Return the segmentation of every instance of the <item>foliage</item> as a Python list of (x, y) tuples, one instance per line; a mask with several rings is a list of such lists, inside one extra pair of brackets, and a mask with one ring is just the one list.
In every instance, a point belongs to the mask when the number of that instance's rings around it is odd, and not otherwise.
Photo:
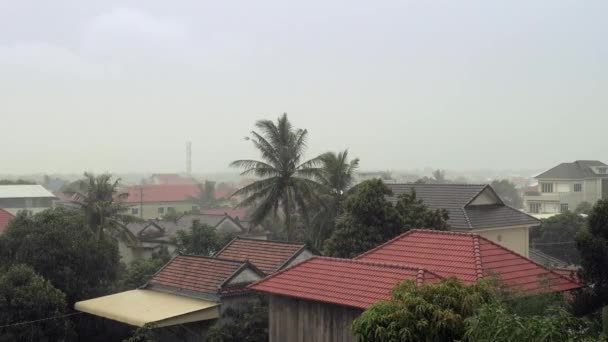
[(250, 139), (261, 154), (262, 161), (254, 160), (239, 160), (232, 162), (231, 166), (243, 169), (242, 176), (255, 175), (261, 179), (238, 190), (233, 196), (245, 196), (245, 200), (240, 201), (239, 206), (244, 207), (255, 206), (251, 216), (253, 224), (259, 224), (271, 213), (277, 215), (279, 208), (281, 208), (288, 239), (292, 237), (295, 227), (292, 221), (293, 216), (297, 210), (301, 211), (303, 218), (308, 219), (307, 206), (308, 202), (314, 197), (314, 190), (320, 186), (312, 179), (319, 171), (317, 167), (320, 161), (318, 157), (308, 161), (302, 162), (306, 148), (307, 130), (293, 128), (285, 113), (275, 123), (269, 120), (259, 120), (256, 125), (260, 132), (252, 131)]
[(79, 211), (62, 208), (55, 208), (33, 215), (21, 211), (9, 224), (5, 232), (0, 238), (0, 265), (27, 264), (55, 286), (66, 294), (69, 305), (80, 299), (88, 298), (104, 293), (116, 278), (119, 270), (119, 254), (117, 245), (115, 241), (105, 236), (100, 240), (86, 225), (84, 216)]
[(316, 203), (316, 209), (311, 224), (312, 229), (308, 230), (308, 240), (312, 242), (315, 247), (321, 248), (323, 243), (332, 233), (337, 219), (343, 211), (344, 200), (348, 192), (354, 184), (354, 173), (358, 167), (359, 161), (358, 157), (348, 162), (348, 150), (337, 153), (330, 152), (325, 154), (320, 157), (321, 165), (319, 172), (315, 178), (322, 188), (319, 197), (320, 200)]
[(127, 290), (137, 288), (145, 284), (149, 280), (150, 276), (154, 274), (171, 259), (171, 257), (166, 247), (164, 247), (157, 253), (152, 255), (151, 259), (138, 259), (131, 262), (128, 267), (120, 276), (118, 287), (121, 290)]
[(218, 201), (215, 197), (215, 193), (216, 183), (213, 181), (205, 180), (204, 184), (198, 184), (199, 191), (198, 192), (198, 196), (189, 198), (194, 202), (198, 204), (200, 208), (207, 208), (216, 206)]
[(465, 285), (454, 278), (447, 278), (436, 284), (418, 286), (414, 280), (402, 281), (391, 293), (391, 299), (387, 301), (380, 301), (369, 308), (358, 318), (353, 323), (352, 329), (354, 334), (362, 340), (371, 342), (408, 341), (451, 341), (461, 339), (465, 332), (465, 319), (473, 315), (476, 308), (480, 305), (493, 300), (493, 291), (487, 282), (479, 282), (470, 286)]
[(210, 329), (206, 339), (210, 342), (264, 342), (268, 341), (268, 329), (269, 325), (268, 318), (268, 303), (261, 297), (257, 297), (248, 301), (244, 309), (237, 310), (231, 309), (227, 309), (225, 313), (225, 317), (227, 321), (215, 324)]
[(153, 330), (155, 325), (148, 323), (141, 327), (137, 328), (133, 333), (133, 335), (129, 338), (122, 341), (124, 342), (156, 342), (155, 335)]
[[(50, 282), (35, 273), (28, 265), (12, 265), (7, 271), (0, 274), (0, 326), (13, 325), (5, 328), (0, 328), (0, 341), (39, 341), (43, 340), (60, 341), (70, 340), (74, 337), (70, 320), (62, 316), (66, 314), (67, 310), (65, 295), (59, 290), (52, 286)], [(52, 317), (62, 317), (29, 324), (15, 325), (20, 322), (29, 322)]]
[(35, 185), (36, 183), (32, 181), (21, 179), (14, 180), (4, 179), (0, 179), (0, 185)]
[(179, 253), (188, 254), (210, 256), (212, 255), (234, 238), (234, 235), (226, 233), (219, 232), (214, 228), (206, 224), (202, 224), (196, 219), (189, 231), (179, 230), (173, 239), (173, 243), (177, 246), (177, 250)]
[(608, 305), (608, 198), (597, 202), (594, 206), (588, 217), (588, 229), (580, 231), (576, 238), (576, 245), (581, 257), (581, 268), (578, 275), (583, 282), (590, 286), (589, 295), (594, 299), (589, 301), (588, 312), (592, 312), (603, 306)]
[(430, 209), (423, 204), (421, 200), (417, 199), (415, 193), (400, 195), (395, 206), (385, 198), (392, 193), (381, 180), (369, 180), (358, 185), (355, 189), (353, 194), (346, 199), (344, 213), (337, 221), (336, 228), (329, 239), (325, 243), (325, 255), (350, 258), (368, 250), (412, 228), (425, 228), (443, 230), (448, 228), (447, 220), (448, 216), (445, 210)]
[(508, 342), (512, 341), (531, 342), (568, 341), (598, 341), (591, 336), (590, 322), (573, 316), (561, 307), (548, 307), (541, 315), (524, 316), (510, 312), (504, 305), (498, 302), (492, 302), (481, 306), (475, 315), (466, 319), (466, 340), (477, 342)]
[(523, 199), (520, 194), (515, 185), (515, 184), (506, 179), (501, 180), (496, 180), (492, 181), (491, 186), (506, 204), (515, 208), (519, 209), (523, 208)]
[(593, 207), (593, 205), (585, 200), (577, 205), (574, 212), (577, 214), (582, 214), (589, 215)]
[(435, 183), (440, 184), (448, 183), (448, 182), (445, 176), (445, 170), (438, 169), (434, 171), (433, 171), (432, 175)]
[(575, 239), (578, 233), (585, 229), (586, 219), (578, 214), (567, 212), (544, 219), (543, 219), (540, 226), (532, 228), (530, 232), (530, 240), (531, 246), (547, 254), (571, 264), (579, 264), (580, 256), (575, 244)]

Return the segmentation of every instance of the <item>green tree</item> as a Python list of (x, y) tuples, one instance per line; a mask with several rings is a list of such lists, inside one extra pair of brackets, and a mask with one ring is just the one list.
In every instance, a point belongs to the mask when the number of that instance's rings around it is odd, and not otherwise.
[(217, 205), (217, 200), (215, 197), (215, 193), (216, 183), (213, 181), (205, 180), (204, 184), (198, 184), (199, 191), (198, 192), (198, 196), (191, 197), (190, 200), (197, 204), (201, 208), (208, 208), (213, 207)]
[(515, 208), (519, 209), (523, 208), (523, 200), (517, 189), (513, 183), (508, 180), (505, 179), (501, 180), (496, 180), (492, 181), (491, 186), (494, 190), (501, 198), (506, 204)]
[(179, 253), (196, 255), (211, 256), (234, 238), (234, 235), (227, 233), (218, 232), (215, 228), (205, 224), (201, 224), (198, 220), (195, 220), (191, 228), (186, 231), (182, 230), (178, 231), (173, 239), (173, 243), (177, 246), (177, 250)]
[(579, 203), (575, 209), (575, 213), (581, 215), (579, 214), (583, 214), (588, 215), (591, 211), (593, 207), (594, 206), (590, 203), (586, 201), (582, 201), (584, 202)]
[(118, 290), (124, 290), (135, 289), (145, 284), (150, 278), (154, 274), (171, 259), (171, 257), (166, 247), (161, 249), (158, 253), (153, 254), (151, 258), (147, 259), (137, 259), (131, 262), (128, 267), (120, 276), (118, 283)]
[(137, 244), (138, 240), (126, 227), (126, 223), (139, 221), (140, 219), (127, 214), (128, 208), (120, 201), (126, 198), (128, 194), (118, 192), (120, 179), (112, 180), (111, 174), (103, 174), (96, 176), (89, 173), (84, 173), (85, 180), (75, 183), (76, 189), (80, 199), (77, 203), (82, 209), (87, 220), (88, 225), (98, 237), (101, 242), (104, 235), (108, 234), (133, 244)]
[(438, 169), (432, 172), (432, 174), (434, 183), (441, 184), (449, 183), (445, 176), (445, 170)]
[(278, 118), (276, 124), (270, 120), (260, 120), (255, 124), (261, 133), (252, 130), (250, 139), (261, 154), (262, 161), (254, 160), (239, 160), (232, 162), (230, 166), (244, 169), (241, 175), (245, 176), (254, 175), (261, 179), (238, 190), (233, 196), (247, 196), (238, 206), (244, 207), (255, 206), (250, 218), (254, 224), (259, 224), (271, 213), (277, 214), (279, 207), (282, 211), (287, 238), (291, 240), (294, 230), (293, 217), (297, 209), (301, 211), (305, 220), (308, 216), (307, 204), (314, 196), (314, 190), (319, 188), (318, 184), (310, 178), (318, 174), (319, 157), (303, 162), (308, 132), (304, 129), (294, 129), (285, 114)]
[(0, 179), (0, 185), (35, 185), (36, 183), (32, 181), (21, 179), (14, 180), (4, 179)]
[(315, 247), (321, 248), (323, 243), (331, 234), (335, 226), (336, 220), (343, 212), (344, 201), (349, 191), (352, 187), (354, 183), (354, 174), (359, 164), (359, 158), (348, 161), (348, 150), (337, 153), (330, 152), (325, 154), (320, 157), (321, 166), (318, 174), (316, 177), (317, 182), (322, 186), (317, 205), (316, 214), (313, 216), (311, 224), (313, 228), (308, 240), (312, 241)]
[(216, 323), (210, 329), (206, 339), (210, 342), (264, 342), (268, 341), (268, 329), (269, 325), (268, 318), (268, 303), (261, 297), (254, 297), (239, 309), (227, 309), (225, 315), (225, 321)]
[(447, 210), (443, 209), (431, 209), (426, 206), (421, 199), (418, 199), (414, 190), (409, 194), (404, 194), (400, 195), (396, 204), (395, 207), (401, 218), (401, 233), (413, 228), (425, 228), (439, 230), (448, 230), (449, 226), (447, 222), (449, 218)]
[(589, 286), (588, 290), (581, 295), (590, 295), (593, 299), (587, 301), (587, 312), (592, 312), (603, 306), (608, 305), (608, 198), (597, 202), (594, 206), (588, 217), (588, 229), (580, 231), (576, 238), (576, 246), (580, 254), (580, 269), (578, 274), (580, 279)]
[[(74, 338), (71, 322), (65, 315), (68, 311), (64, 294), (49, 282), (34, 272), (28, 265), (13, 265), (0, 275), (0, 327), (0, 341), (66, 341)], [(15, 324), (25, 322), (30, 322), (53, 317), (58, 318), (25, 324)]]
[(586, 219), (577, 214), (567, 212), (544, 219), (543, 219), (540, 226), (532, 228), (530, 234), (530, 242), (531, 246), (547, 254), (571, 264), (578, 264), (580, 260), (580, 255), (575, 243), (575, 239), (578, 233), (585, 229), (586, 223)]
[(75, 301), (89, 298), (106, 293), (118, 276), (120, 258), (116, 242), (111, 238), (104, 236), (99, 240), (98, 236), (86, 227), (86, 219), (80, 211), (66, 208), (55, 208), (33, 215), (23, 212), (19, 213), (9, 224), (5, 232), (0, 237), (0, 265), (24, 264), (28, 265), (59, 289), (65, 293), (70, 307)]
[(369, 308), (358, 318), (353, 323), (352, 328), (354, 335), (364, 341), (373, 342), (385, 342), (452, 341), (461, 339), (465, 332), (465, 319), (473, 315), (477, 307), (494, 299), (493, 288), (487, 282), (481, 282), (468, 286), (463, 284), (455, 278), (447, 278), (436, 284), (418, 286), (414, 280), (402, 281), (391, 293), (391, 299), (387, 301), (380, 301)]

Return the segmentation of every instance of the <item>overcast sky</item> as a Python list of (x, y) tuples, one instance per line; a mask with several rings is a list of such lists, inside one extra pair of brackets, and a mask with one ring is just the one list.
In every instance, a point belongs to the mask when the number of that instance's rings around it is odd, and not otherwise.
[(230, 160), (258, 157), (245, 137), (259, 118), (275, 118), (286, 111), (295, 126), (309, 129), (309, 156), (330, 150), (349, 148), (352, 155), (360, 157), (362, 169), (401, 169), (429, 167), (454, 169), (499, 168), (540, 168), (575, 159), (600, 159), (608, 163), (608, 1), (545, 0), (541, 1), (326, 1), (280, 1), (122, 0), (84, 1), (0, 0), (0, 119), (1, 173), (108, 171), (172, 172), (185, 170), (185, 140), (192, 140), (194, 172), (227, 171)]

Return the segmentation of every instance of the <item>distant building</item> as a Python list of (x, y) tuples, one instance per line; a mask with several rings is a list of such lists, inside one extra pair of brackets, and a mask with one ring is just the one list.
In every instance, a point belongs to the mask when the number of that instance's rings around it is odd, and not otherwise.
[(14, 215), (21, 210), (27, 210), (34, 214), (52, 207), (55, 196), (41, 185), (0, 185), (0, 208), (1, 208)]
[(563, 163), (535, 177), (538, 181), (538, 192), (527, 192), (524, 197), (525, 207), (528, 212), (534, 214), (556, 214), (568, 211), (574, 211), (580, 203), (585, 202), (592, 204), (601, 199), (608, 198), (608, 165), (600, 161), (588, 160), (580, 160), (570, 163)]
[(9, 222), (14, 218), (14, 215), (9, 212), (5, 210), (0, 208), (0, 234), (1, 234), (5, 231), (7, 227)]
[(129, 206), (129, 210), (128, 214), (145, 219), (153, 219), (160, 218), (169, 213), (181, 213), (193, 211), (197, 211), (200, 209), (195, 199), (200, 193), (200, 189), (198, 184), (148, 184), (144, 185), (136, 185), (127, 187), (120, 190), (129, 196), (122, 201)]
[(152, 184), (167, 184), (176, 185), (195, 184), (199, 183), (196, 180), (189, 176), (182, 176), (178, 174), (168, 173), (163, 174), (153, 174), (150, 179)]
[[(507, 205), (503, 202), (490, 185), (466, 184), (386, 184), (393, 193), (388, 199), (396, 203), (400, 194), (408, 194), (414, 191), (419, 199), (430, 208), (448, 210), (450, 230), (476, 233), (527, 257), (529, 246), (529, 228), (540, 224), (540, 220)], [(434, 228), (432, 227), (416, 227), (420, 228)]]

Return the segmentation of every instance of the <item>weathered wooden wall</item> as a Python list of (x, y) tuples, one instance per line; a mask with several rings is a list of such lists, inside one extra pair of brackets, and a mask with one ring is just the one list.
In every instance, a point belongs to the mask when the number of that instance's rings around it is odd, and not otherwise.
[(351, 342), (356, 341), (350, 331), (351, 322), (361, 314), (362, 310), (318, 302), (296, 299), (296, 298), (271, 295), (269, 299), (269, 342)]

